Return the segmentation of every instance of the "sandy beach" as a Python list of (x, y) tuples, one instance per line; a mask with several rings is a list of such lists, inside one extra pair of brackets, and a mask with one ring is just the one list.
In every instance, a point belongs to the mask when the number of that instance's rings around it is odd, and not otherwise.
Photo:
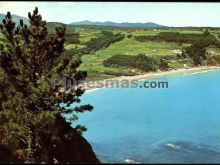
[[(220, 67), (218, 66), (199, 66), (201, 67), (184, 68), (173, 70), (166, 71), (150, 72), (141, 75), (131, 76), (121, 76), (113, 78), (101, 80), (99, 80), (100, 85), (101, 83), (103, 84), (108, 81), (110, 82), (114, 82), (128, 81), (138, 80), (139, 81), (147, 79), (156, 78), (154, 77), (159, 77), (176, 74), (191, 74), (199, 72), (199, 73), (205, 71), (220, 70)], [(98, 87), (94, 85), (94, 87), (90, 85), (84, 85), (84, 90), (85, 88), (86, 92), (91, 92), (100, 89), (105, 88), (107, 87), (98, 88)]]

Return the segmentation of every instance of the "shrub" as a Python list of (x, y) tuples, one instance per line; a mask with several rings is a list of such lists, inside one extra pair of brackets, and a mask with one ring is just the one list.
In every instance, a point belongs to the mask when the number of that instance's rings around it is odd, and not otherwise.
[(138, 36), (134, 37), (137, 38), (135, 39), (141, 42), (152, 41), (161, 41), (172, 42), (185, 43), (192, 44), (200, 42), (201, 43), (206, 46), (213, 45), (218, 45), (219, 43), (219, 42), (214, 35), (212, 35), (208, 32), (204, 32), (204, 34), (182, 34), (178, 32), (160, 32), (160, 33), (154, 36)]
[(88, 42), (87, 42), (85, 50), (86, 53), (92, 52), (90, 51), (94, 50), (92, 51), (97, 51), (97, 50), (106, 48), (111, 45), (110, 44), (120, 41), (124, 38), (124, 35), (119, 33), (117, 34), (113, 34), (113, 32), (106, 31), (102, 31), (101, 34), (99, 34), (97, 38), (93, 38)]
[(141, 70), (146, 72), (149, 71), (155, 71), (159, 69), (167, 69), (168, 65), (168, 63), (160, 57), (159, 56), (151, 57), (141, 54), (140, 54), (136, 56), (124, 55), (116, 55), (111, 57), (104, 61), (103, 60), (103, 65), (107, 67), (115, 67), (124, 68), (133, 67)]

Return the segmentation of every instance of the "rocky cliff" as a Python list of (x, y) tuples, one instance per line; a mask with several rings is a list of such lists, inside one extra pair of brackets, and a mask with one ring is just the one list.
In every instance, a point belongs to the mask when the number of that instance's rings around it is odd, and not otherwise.
[[(100, 163), (100, 162), (93, 151), (91, 145), (80, 135), (76, 132), (76, 130), (71, 127), (69, 123), (68, 123), (60, 116), (58, 116), (56, 120), (56, 128), (54, 128), (53, 135), (49, 138), (42, 134), (44, 141), (43, 140), (41, 144), (41, 148), (39, 151), (38, 155), (40, 162), (51, 163), (87, 163), (85, 164), (92, 163), (96, 163), (96, 164)], [(14, 149), (15, 150), (12, 146), (8, 146), (0, 145), (0, 163), (21, 163), (26, 161), (21, 159), (23, 158), (18, 159), (13, 153)]]

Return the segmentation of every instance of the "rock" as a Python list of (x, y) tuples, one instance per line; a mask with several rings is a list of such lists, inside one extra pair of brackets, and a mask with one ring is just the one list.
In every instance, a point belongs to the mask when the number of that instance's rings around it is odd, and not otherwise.
[[(40, 135), (42, 140), (40, 142), (40, 147), (37, 154), (39, 163), (43, 162), (47, 164), (60, 163), (64, 164), (68, 163), (73, 164), (77, 163), (88, 164), (97, 164), (101, 163), (94, 153), (92, 148), (85, 138), (82, 137), (75, 129), (71, 127), (70, 123), (66, 122), (63, 117), (62, 117), (58, 115), (55, 122), (55, 125), (52, 136), (49, 136), (49, 137), (45, 134)], [(25, 162), (24, 158), (19, 159), (12, 153), (17, 150), (15, 149), (13, 145), (7, 146), (7, 147), (0, 144), (0, 164), (3, 163), (23, 163)], [(3, 137), (0, 137), (0, 143), (2, 138)]]
[(1, 164), (6, 163), (22, 163), (22, 161), (16, 157), (13, 153), (8, 147), (4, 145), (0, 145), (0, 162)]
[(87, 140), (83, 138), (80, 134), (78, 134), (76, 130), (72, 128), (70, 124), (65, 121), (61, 116), (58, 116), (58, 117), (55, 124), (57, 128), (59, 128), (51, 139), (50, 144), (46, 144), (49, 142), (44, 143), (44, 152), (41, 152), (41, 156), (44, 161), (48, 163), (53, 163), (54, 161), (52, 160), (56, 160), (56, 162), (61, 163), (84, 163), (82, 164), (87, 163), (85, 164), (91, 163), (96, 164), (100, 163), (100, 162), (93, 151), (91, 146), (87, 141)]

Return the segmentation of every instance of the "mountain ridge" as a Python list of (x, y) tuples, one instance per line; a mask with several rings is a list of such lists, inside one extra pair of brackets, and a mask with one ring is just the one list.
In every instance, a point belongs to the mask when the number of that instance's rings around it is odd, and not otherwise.
[[(27, 18), (13, 14), (12, 15), (12, 20), (17, 24), (15, 25), (19, 25), (20, 21), (20, 19), (23, 19), (24, 24), (30, 25), (29, 24), (29, 20)], [(5, 18), (5, 14), (0, 13), (0, 23), (2, 23), (2, 20)]]
[(167, 26), (166, 26), (158, 24), (151, 22), (142, 23), (138, 22), (134, 23), (124, 22), (118, 23), (110, 21), (101, 22), (97, 21), (93, 22), (94, 21), (84, 20), (83, 21), (73, 22), (69, 24), (72, 25), (87, 25), (104, 26), (112, 26), (117, 27), (134, 28), (154, 28), (169, 27)]
[[(158, 24), (151, 22), (142, 23), (138, 22), (134, 23), (126, 22), (116, 23), (118, 22), (107, 21), (101, 22), (97, 21), (83, 20), (84, 21), (73, 22), (69, 24), (65, 24), (68, 25), (82, 25), (103, 26), (110, 27), (133, 28), (154, 28), (169, 27), (167, 26), (166, 26)], [(12, 13), (12, 18), (14, 22), (18, 25), (20, 21), (20, 19), (23, 19), (24, 23), (25, 24), (29, 25), (29, 20), (27, 18), (13, 14)], [(5, 14), (0, 13), (0, 23), (5, 18)], [(64, 24), (66, 23), (59, 22), (55, 22), (60, 24)], [(48, 23), (50, 23), (49, 21)], [(51, 23), (53, 23), (52, 21)]]

